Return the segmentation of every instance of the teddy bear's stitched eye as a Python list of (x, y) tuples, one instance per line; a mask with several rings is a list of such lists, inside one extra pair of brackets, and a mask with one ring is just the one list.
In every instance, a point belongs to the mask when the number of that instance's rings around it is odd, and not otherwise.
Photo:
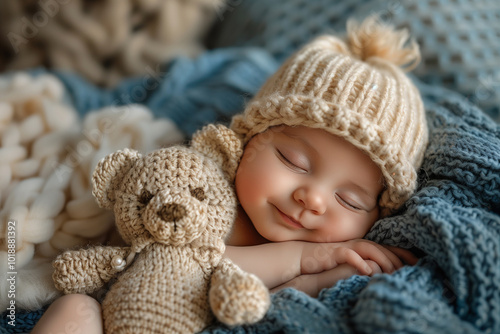
[(196, 187), (198, 188), (192, 189), (191, 188), (191, 192), (190, 190), (192, 196), (200, 201), (202, 201), (206, 198), (204, 190), (200, 187)]
[(143, 190), (141, 194), (138, 199), (139, 203), (144, 204), (142, 205), (147, 205), (153, 197), (153, 195), (149, 192), (147, 190)]

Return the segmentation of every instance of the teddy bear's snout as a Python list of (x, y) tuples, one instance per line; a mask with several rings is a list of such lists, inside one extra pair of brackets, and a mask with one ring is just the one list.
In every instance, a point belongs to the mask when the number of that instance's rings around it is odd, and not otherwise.
[(169, 203), (167, 204), (166, 204), (157, 212), (159, 217), (166, 222), (176, 222), (184, 218), (187, 212), (186, 208), (183, 205), (175, 203)]
[(168, 188), (154, 195), (143, 211), (142, 222), (146, 230), (150, 233), (157, 242), (173, 245), (179, 245), (189, 243), (202, 234), (206, 227), (207, 221), (208, 205), (198, 199), (193, 197), (185, 192), (175, 192)]

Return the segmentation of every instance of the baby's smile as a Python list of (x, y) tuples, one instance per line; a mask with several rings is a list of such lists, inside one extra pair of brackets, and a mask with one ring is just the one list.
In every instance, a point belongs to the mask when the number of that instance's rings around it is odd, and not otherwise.
[(280, 209), (275, 206), (277, 212), (279, 216), (281, 221), (285, 223), (286, 226), (289, 226), (293, 228), (291, 229), (304, 229), (305, 227), (297, 220), (281, 211)]

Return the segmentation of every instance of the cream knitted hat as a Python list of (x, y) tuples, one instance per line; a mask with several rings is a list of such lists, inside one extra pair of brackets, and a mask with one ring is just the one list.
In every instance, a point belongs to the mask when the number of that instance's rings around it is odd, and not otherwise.
[(359, 25), (351, 20), (347, 24), (347, 37), (345, 41), (333, 36), (321, 36), (305, 46), (287, 60), (275, 74), (270, 77), (246, 108), (243, 114), (236, 115), (232, 121), (231, 128), (241, 136), (245, 144), (256, 134), (263, 132), (272, 126), (281, 125), (295, 126), (299, 125), (323, 129), (348, 141), (366, 153), (380, 168), (385, 180), (385, 188), (379, 200), (382, 216), (388, 215), (403, 204), (415, 190), (417, 177), (416, 170), (420, 167), (428, 140), (428, 132), (423, 103), (417, 89), (404, 72), (418, 65), (420, 58), (418, 45), (413, 41), (406, 46), (409, 37), (406, 30), (398, 31), (378, 21), (376, 17), (369, 17)]

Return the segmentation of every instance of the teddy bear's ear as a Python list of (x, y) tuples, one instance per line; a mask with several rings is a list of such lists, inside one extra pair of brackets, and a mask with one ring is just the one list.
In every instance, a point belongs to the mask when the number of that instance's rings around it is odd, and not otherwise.
[(129, 149), (125, 149), (114, 152), (100, 160), (95, 169), (92, 176), (92, 192), (96, 199), (98, 204), (101, 208), (112, 209), (115, 201), (115, 190), (122, 180), (124, 176), (141, 156), (137, 151)]
[(234, 131), (223, 125), (219, 125), (209, 124), (194, 134), (191, 143), (191, 147), (208, 157), (215, 160), (222, 168), (231, 180), (234, 180), (239, 162), (243, 153), (243, 145), (242, 141)]

